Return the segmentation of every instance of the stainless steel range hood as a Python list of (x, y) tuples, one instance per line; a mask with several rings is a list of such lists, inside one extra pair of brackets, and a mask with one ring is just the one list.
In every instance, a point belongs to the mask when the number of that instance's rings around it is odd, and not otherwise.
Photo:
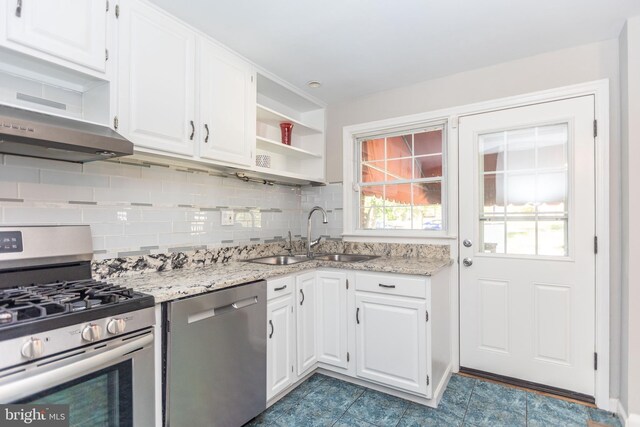
[(0, 104), (0, 153), (10, 154), (67, 161), (80, 163), (129, 155), (133, 154), (133, 144), (106, 126), (74, 120), (7, 106)]

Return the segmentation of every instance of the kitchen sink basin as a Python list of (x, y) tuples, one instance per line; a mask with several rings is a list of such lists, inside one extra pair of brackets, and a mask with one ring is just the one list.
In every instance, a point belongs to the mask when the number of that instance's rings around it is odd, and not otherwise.
[(263, 264), (272, 265), (289, 265), (307, 261), (310, 259), (305, 255), (282, 255), (280, 256), (272, 256), (250, 259), (244, 260), (247, 262)]
[(314, 258), (318, 260), (332, 261), (343, 262), (360, 262), (374, 259), (380, 257), (373, 255), (351, 254), (317, 254)]

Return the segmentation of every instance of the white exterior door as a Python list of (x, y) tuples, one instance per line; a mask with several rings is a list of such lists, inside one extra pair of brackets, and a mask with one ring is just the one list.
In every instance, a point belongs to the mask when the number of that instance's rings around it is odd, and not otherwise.
[(121, 6), (119, 44), (118, 84), (119, 100), (119, 131), (130, 138), (137, 148), (141, 147), (165, 152), (192, 156), (194, 152), (194, 141), (196, 137), (195, 96), (195, 33), (188, 28), (152, 7), (137, 1), (130, 1)]
[(319, 271), (316, 278), (317, 282), (316, 288), (318, 325), (317, 324), (318, 344), (318, 361), (324, 363), (343, 368), (347, 368), (348, 364), (347, 357), (348, 348), (347, 303), (347, 275), (343, 272), (337, 272)]
[(595, 341), (595, 269), (594, 236), (595, 225), (594, 102), (592, 95), (463, 117), (459, 121), (460, 166), (460, 366), (593, 396), (595, 383), (594, 361)]
[(295, 375), (294, 370), (294, 364), (295, 350), (293, 346), (294, 342), (294, 329), (293, 298), (291, 294), (288, 295), (269, 302), (267, 308), (267, 339), (267, 399), (270, 399), (294, 382)]
[(107, 16), (105, 0), (69, 0), (19, 1), (6, 1), (7, 31), (7, 41), (29, 48), (99, 71), (105, 71), (106, 51), (106, 30)]
[(256, 86), (254, 82), (254, 73), (250, 65), (233, 56), (217, 45), (202, 39), (199, 50), (199, 84), (198, 88), (200, 115), (199, 124), (201, 128), (199, 132), (200, 157), (208, 159), (243, 165), (252, 165), (252, 146), (255, 146), (256, 106)]
[(402, 390), (428, 397), (427, 368), (426, 302), (422, 300), (376, 294), (358, 293), (356, 297), (356, 322), (357, 376)]
[(295, 297), (296, 313), (296, 335), (297, 357), (297, 374), (302, 375), (308, 370), (316, 364), (317, 360), (317, 330), (316, 307), (316, 272), (310, 272), (296, 277), (296, 293)]

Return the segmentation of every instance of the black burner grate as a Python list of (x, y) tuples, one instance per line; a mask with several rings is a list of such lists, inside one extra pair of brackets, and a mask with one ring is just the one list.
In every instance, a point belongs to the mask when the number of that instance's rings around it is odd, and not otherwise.
[(100, 281), (89, 280), (83, 280), (26, 286), (0, 290), (0, 328), (7, 325), (12, 325), (67, 313), (77, 312), (107, 305), (113, 305), (134, 299), (141, 296), (130, 289)]

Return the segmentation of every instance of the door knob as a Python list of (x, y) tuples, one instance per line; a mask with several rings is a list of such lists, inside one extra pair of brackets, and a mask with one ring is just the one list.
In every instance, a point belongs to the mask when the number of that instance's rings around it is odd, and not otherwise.
[(463, 261), (463, 265), (467, 267), (471, 266), (473, 263), (472, 259), (470, 258), (464, 258)]
[(468, 239), (466, 239), (463, 241), (463, 245), (466, 247), (470, 247), (472, 246), (472, 242)]

